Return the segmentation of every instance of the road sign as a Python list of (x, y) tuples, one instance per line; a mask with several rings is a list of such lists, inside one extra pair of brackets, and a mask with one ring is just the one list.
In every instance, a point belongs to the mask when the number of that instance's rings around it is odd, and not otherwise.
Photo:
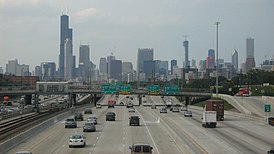
[(148, 94), (159, 94), (159, 88), (160, 90), (159, 85), (149, 85), (148, 88)]
[(105, 94), (116, 94), (116, 86), (111, 84), (103, 84), (101, 87), (101, 91)]
[(124, 85), (120, 85), (119, 90), (119, 94), (130, 94), (131, 90), (131, 85), (129, 84), (122, 84)]
[(265, 104), (264, 107), (264, 111), (267, 112), (271, 112), (271, 105), (269, 104)]
[(167, 95), (178, 95), (179, 93), (179, 89), (177, 85), (172, 85), (174, 86), (171, 85), (167, 85), (169, 86), (165, 86), (164, 89), (164, 93)]

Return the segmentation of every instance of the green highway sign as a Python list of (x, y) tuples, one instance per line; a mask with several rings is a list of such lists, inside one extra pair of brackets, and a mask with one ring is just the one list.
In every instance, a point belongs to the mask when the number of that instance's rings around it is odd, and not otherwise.
[(159, 88), (160, 90), (159, 85), (149, 85), (148, 88), (148, 94), (159, 94)]
[(116, 94), (116, 86), (111, 84), (103, 84), (102, 86), (101, 84), (101, 89), (102, 93), (107, 94)]
[(269, 104), (265, 104), (264, 107), (264, 111), (267, 112), (271, 112), (271, 105)]
[(129, 84), (123, 84), (121, 85), (120, 85), (119, 89), (119, 93), (122, 94), (130, 94), (131, 90), (131, 85)]
[(179, 89), (177, 85), (172, 85), (174, 86), (171, 85), (167, 85), (169, 86), (165, 86), (164, 89), (164, 93), (167, 95), (178, 95), (179, 93)]

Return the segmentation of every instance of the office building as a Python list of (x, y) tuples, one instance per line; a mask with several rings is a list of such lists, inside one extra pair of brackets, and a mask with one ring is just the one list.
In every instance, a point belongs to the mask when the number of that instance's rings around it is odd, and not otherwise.
[(156, 61), (150, 60), (146, 61), (144, 61), (143, 67), (143, 71), (145, 74), (145, 80), (148, 81), (154, 81), (155, 79), (155, 65)]
[(73, 42), (73, 36), (72, 38), (73, 32), (71, 28), (69, 28), (69, 16), (65, 15), (62, 15), (60, 18), (60, 45), (59, 62), (59, 69), (58, 74), (59, 72), (59, 77), (60, 79), (64, 79), (65, 71), (65, 40), (68, 39), (72, 42)]
[(2, 67), (0, 67), (0, 74), (4, 74), (4, 71)]
[(122, 81), (128, 81), (129, 79), (130, 76), (130, 79), (133, 79), (133, 66), (131, 62), (123, 62), (122, 65)]
[(107, 74), (107, 69), (108, 71), (107, 67), (108, 69), (107, 62), (106, 58), (102, 58), (104, 57), (100, 58), (99, 68), (100, 74), (108, 75)]
[(177, 60), (171, 60), (171, 74), (173, 74), (173, 67), (176, 66), (177, 66)]
[(238, 53), (236, 49), (235, 48), (232, 54), (232, 64), (236, 71), (237, 73), (238, 71)]
[(41, 65), (41, 80), (46, 81), (52, 81), (56, 79), (56, 64), (53, 62), (42, 62)]
[(109, 70), (109, 79), (112, 79), (117, 81), (121, 81), (122, 77), (122, 61), (120, 60), (110, 60), (109, 63), (109, 67), (110, 65)]
[(8, 60), (8, 64), (6, 64), (6, 74), (12, 75), (16, 75), (17, 74), (18, 60), (16, 59), (14, 60)]
[(246, 67), (246, 72), (247, 72), (251, 69), (255, 67), (255, 63), (254, 52), (254, 39), (252, 38), (247, 38), (246, 41), (246, 63), (245, 61), (246, 65), (245, 63)]
[(206, 68), (214, 68), (215, 66), (215, 51), (213, 49), (209, 49), (208, 52), (208, 56), (206, 60)]
[(72, 43), (70, 39), (69, 41), (68, 37), (65, 42), (64, 49), (64, 63), (65, 61), (64, 66), (64, 80), (67, 81), (73, 79), (73, 73), (74, 69), (73, 67), (74, 63), (72, 51)]
[(140, 79), (139, 76), (139, 74), (144, 72), (144, 61), (153, 61), (154, 57), (153, 56), (153, 48), (138, 48), (137, 63), (137, 71), (138, 79)]
[(185, 56), (184, 67), (189, 67), (190, 66), (189, 57), (189, 41), (185, 41), (184, 40), (183, 45), (185, 48)]

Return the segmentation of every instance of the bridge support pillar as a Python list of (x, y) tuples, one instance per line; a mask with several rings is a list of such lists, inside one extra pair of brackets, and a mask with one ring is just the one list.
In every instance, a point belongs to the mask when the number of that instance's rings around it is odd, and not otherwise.
[(73, 105), (76, 105), (77, 101), (76, 98), (76, 94), (72, 94), (72, 99)]
[(188, 106), (190, 102), (190, 98), (189, 97), (185, 97), (185, 106)]
[(96, 99), (97, 101), (97, 95), (95, 93), (92, 98), (92, 102), (94, 103), (94, 106), (96, 106), (96, 101), (97, 103)]
[(24, 98), (25, 102), (25, 105), (31, 105), (32, 95), (25, 95), (25, 100)]
[(139, 102), (139, 106), (142, 105), (142, 96), (140, 95), (138, 95)]

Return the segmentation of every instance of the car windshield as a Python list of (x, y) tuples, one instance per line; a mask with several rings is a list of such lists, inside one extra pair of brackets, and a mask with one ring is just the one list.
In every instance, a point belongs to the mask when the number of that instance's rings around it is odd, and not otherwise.
[(150, 146), (143, 146), (143, 152), (150, 152)]
[(134, 152), (141, 152), (141, 146), (136, 146), (134, 150)]
[(82, 139), (82, 136), (80, 135), (75, 135), (71, 136), (71, 139)]
[(87, 123), (84, 125), (89, 126), (93, 126), (95, 124), (91, 123)]

